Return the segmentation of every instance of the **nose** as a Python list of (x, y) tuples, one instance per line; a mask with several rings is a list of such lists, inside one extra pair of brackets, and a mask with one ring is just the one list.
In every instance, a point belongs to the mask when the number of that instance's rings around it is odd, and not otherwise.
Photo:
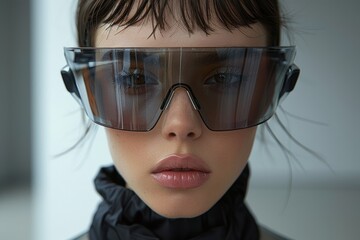
[(161, 129), (163, 137), (167, 139), (171, 140), (175, 139), (183, 141), (192, 140), (196, 139), (201, 136), (202, 132), (202, 121), (199, 114), (195, 109), (193, 105), (190, 97), (185, 89), (181, 88), (177, 88), (174, 92), (172, 96), (168, 105), (163, 114), (162, 129)]

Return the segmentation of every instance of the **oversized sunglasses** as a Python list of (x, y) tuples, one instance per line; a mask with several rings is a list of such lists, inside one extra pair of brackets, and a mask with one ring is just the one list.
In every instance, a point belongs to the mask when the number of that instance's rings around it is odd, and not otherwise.
[(279, 102), (294, 88), (300, 72), (299, 68), (293, 63), (295, 55), (295, 47), (263, 47), (199, 48), (64, 48), (67, 65), (61, 72), (67, 89), (81, 104), (90, 119), (96, 123), (114, 129), (134, 131), (149, 131), (154, 128), (162, 113), (169, 105), (176, 90), (181, 88), (186, 91), (194, 108), (200, 115), (204, 123), (212, 131), (222, 131), (240, 129), (255, 126), (268, 120), (274, 113)]

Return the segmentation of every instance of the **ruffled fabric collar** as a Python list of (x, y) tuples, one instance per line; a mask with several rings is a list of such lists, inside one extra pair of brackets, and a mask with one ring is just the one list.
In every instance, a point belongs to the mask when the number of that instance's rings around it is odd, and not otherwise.
[(103, 198), (94, 216), (89, 233), (90, 240), (104, 240), (108, 239), (115, 240), (190, 240), (236, 240), (240, 239), (247, 240), (259, 239), (259, 233), (257, 225), (255, 221), (244, 202), (249, 174), (249, 170), (247, 166), (240, 176), (224, 196), (207, 212), (195, 218), (190, 218), (168, 219), (159, 215), (150, 209), (132, 190), (125, 188), (125, 180), (119, 175), (114, 166), (102, 168), (95, 179), (95, 185), (98, 192)]

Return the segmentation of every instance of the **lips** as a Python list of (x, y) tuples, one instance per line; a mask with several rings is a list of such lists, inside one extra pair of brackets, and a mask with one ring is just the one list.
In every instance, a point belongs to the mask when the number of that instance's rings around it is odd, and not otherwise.
[(189, 189), (199, 187), (205, 183), (208, 179), (211, 172), (210, 172), (209, 168), (205, 162), (199, 158), (189, 155), (170, 155), (159, 162), (154, 168), (151, 172), (152, 177), (156, 180), (157, 183), (164, 187), (176, 189)]

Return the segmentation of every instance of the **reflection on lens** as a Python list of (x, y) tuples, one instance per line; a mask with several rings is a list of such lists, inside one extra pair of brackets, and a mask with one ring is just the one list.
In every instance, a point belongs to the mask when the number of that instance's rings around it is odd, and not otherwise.
[(182, 87), (186, 88), (205, 124), (210, 130), (223, 131), (250, 127), (264, 122), (272, 116), (278, 103), (280, 93), (283, 87), (286, 73), (293, 62), (295, 54), (295, 47), (277, 47), (273, 48), (151, 48), (147, 49), (123, 48), (102, 49), (92, 48), (66, 48), (65, 53), (68, 63), (75, 77), (76, 86), (79, 91), (82, 103), (88, 116), (97, 123), (104, 126), (117, 129), (135, 131), (149, 131), (154, 127), (162, 112), (162, 107), (176, 87)]

